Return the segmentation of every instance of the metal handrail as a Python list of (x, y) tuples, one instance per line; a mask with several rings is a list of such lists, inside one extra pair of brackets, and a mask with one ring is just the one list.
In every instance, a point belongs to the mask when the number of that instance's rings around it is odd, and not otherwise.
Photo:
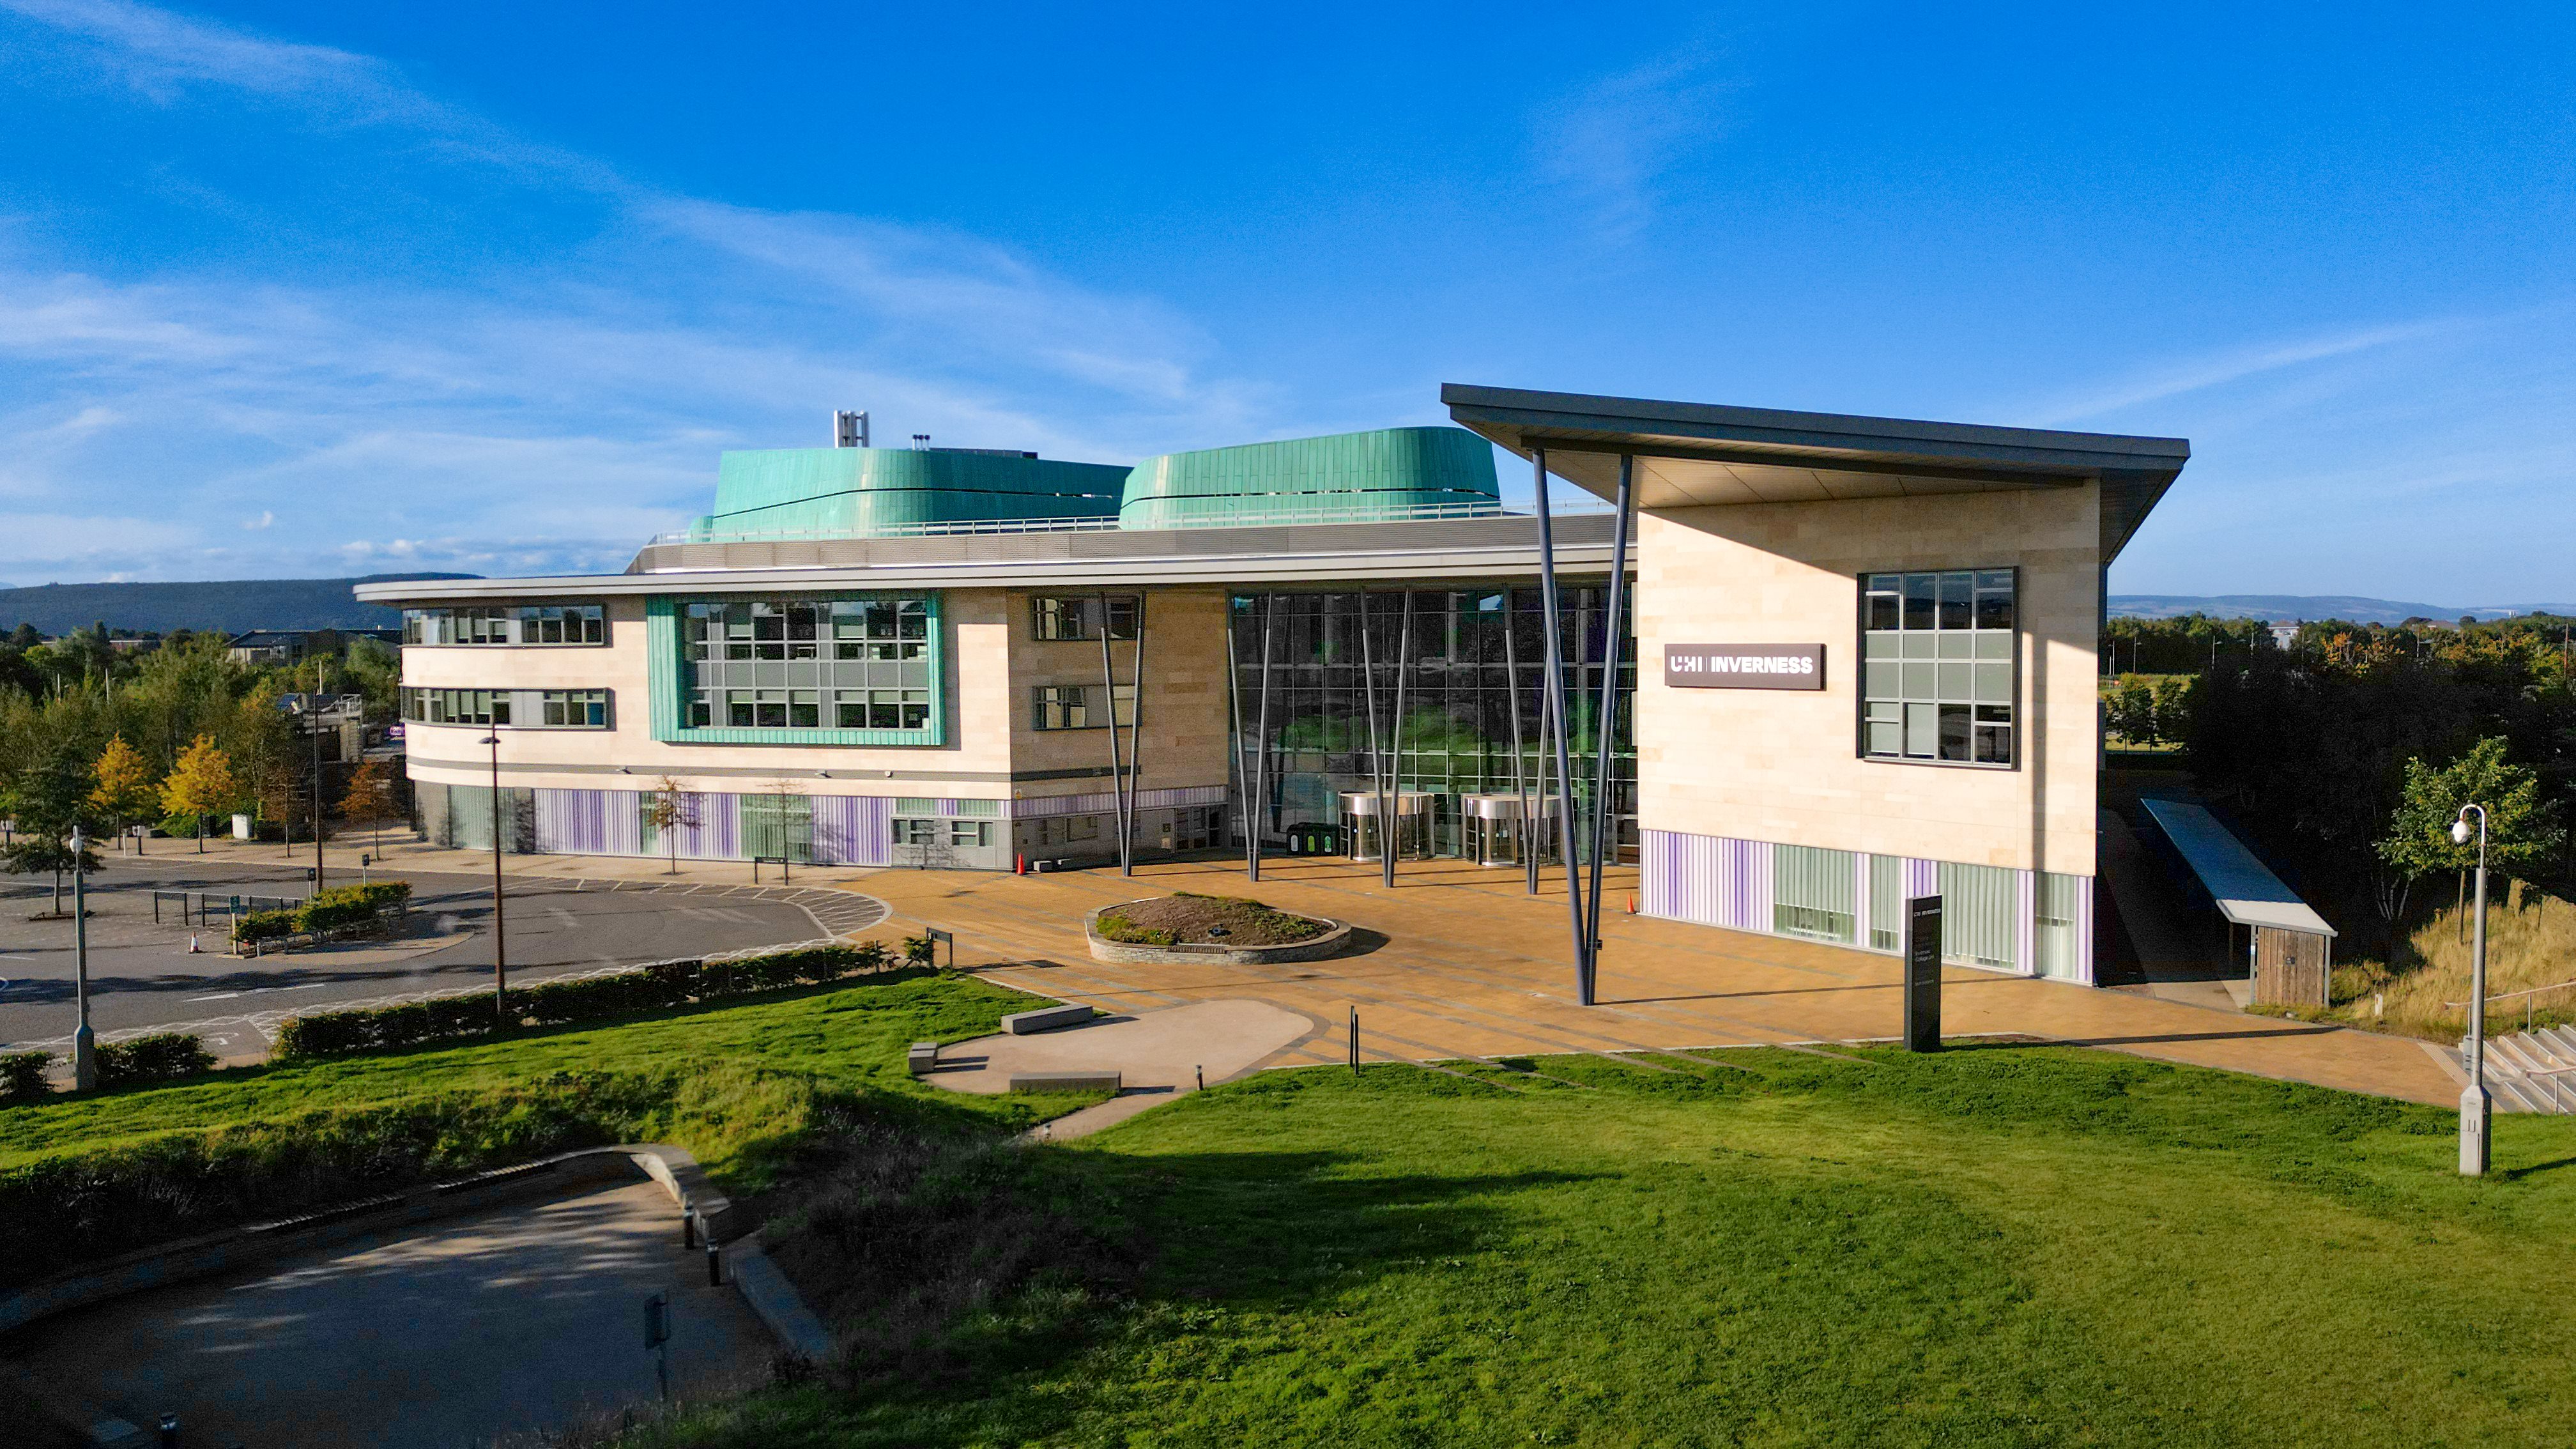
[[(1497, 503), (1364, 506), (1354, 515), (1337, 516), (1306, 510), (1261, 510), (1228, 514), (1223, 518), (1130, 527), (1117, 518), (1088, 517), (935, 521), (888, 525), (872, 529), (680, 530), (653, 535), (647, 547), (697, 543), (778, 542), (988, 535), (1159, 531), (1224, 527), (1424, 521), (1533, 517)], [(1574, 508), (1553, 507), (1554, 513), (1610, 512), (1610, 503), (1589, 498)]]
[[(2490, 1002), (2539, 994), (2576, 987), (2576, 979), (2552, 985), (2504, 993), (2491, 993), (2484, 999)], [(2446, 1002), (2442, 1003), (2447, 1007), (2465, 1008), (2469, 1002)]]

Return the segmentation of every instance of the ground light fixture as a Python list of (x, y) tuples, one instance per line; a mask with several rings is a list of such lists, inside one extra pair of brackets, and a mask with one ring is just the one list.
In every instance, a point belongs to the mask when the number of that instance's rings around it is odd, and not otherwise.
[(76, 825), (70, 839), (74, 880), (75, 966), (77, 1024), (73, 1039), (72, 1057), (75, 1090), (88, 1091), (96, 1087), (95, 1035), (90, 1020), (88, 993), (88, 968), (86, 936), (85, 873), (82, 868), (84, 854), (89, 843), (82, 829)]
[(2483, 1082), (2484, 1010), (2487, 997), (2486, 898), (2487, 811), (2481, 804), (2463, 804), (2449, 832), (2454, 843), (2465, 846), (2471, 840), (2470, 812), (2476, 812), (2477, 860), (2474, 879), (2472, 975), (2466, 1047), (2469, 1082), (2460, 1099), (2460, 1173), (2469, 1176), (2483, 1176), (2489, 1167), (2492, 1099)]
[(506, 957), (501, 818), (501, 796), (498, 768), (499, 735), (496, 728), (479, 742), (490, 747), (491, 812), (493, 864), (493, 898), (495, 966), (495, 995), (496, 1025), (507, 1029), (506, 989)]

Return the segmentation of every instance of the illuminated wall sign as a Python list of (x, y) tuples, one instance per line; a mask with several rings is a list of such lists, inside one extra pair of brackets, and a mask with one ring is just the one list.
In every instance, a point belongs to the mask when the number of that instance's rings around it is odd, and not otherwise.
[(1671, 644), (1664, 647), (1664, 681), (1668, 687), (1791, 690), (1823, 690), (1825, 686), (1824, 644), (1753, 645), (1739, 644)]

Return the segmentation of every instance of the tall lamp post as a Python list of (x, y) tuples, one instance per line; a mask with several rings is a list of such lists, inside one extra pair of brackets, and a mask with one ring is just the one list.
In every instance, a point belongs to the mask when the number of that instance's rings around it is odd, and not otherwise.
[(2487, 812), (2481, 804), (2463, 804), (2450, 832), (2455, 844), (2466, 845), (2472, 836), (2468, 816), (2475, 811), (2478, 853), (2474, 879), (2473, 974), (2467, 1037), (2469, 1082), (2460, 1100), (2460, 1173), (2469, 1176), (2483, 1176), (2489, 1167), (2492, 1100), (2483, 1082), (2483, 1047), (2487, 957), (2485, 912), (2486, 890)]
[(70, 840), (74, 881), (76, 1003), (78, 1016), (72, 1052), (75, 1091), (87, 1091), (96, 1088), (95, 1035), (91, 1024), (87, 994), (88, 981), (86, 936), (85, 873), (81, 868), (88, 843), (82, 828), (75, 824)]
[(506, 943), (503, 912), (504, 906), (501, 817), (501, 798), (498, 770), (499, 731), (495, 728), (480, 742), (491, 748), (491, 812), (493, 863), (493, 891), (496, 1025), (504, 1029), (508, 1026), (506, 1003)]

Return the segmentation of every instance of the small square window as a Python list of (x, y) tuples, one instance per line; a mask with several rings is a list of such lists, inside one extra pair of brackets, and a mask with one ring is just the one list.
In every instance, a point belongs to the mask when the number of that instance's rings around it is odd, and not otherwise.
[(815, 691), (792, 691), (789, 697), (788, 726), (798, 728), (812, 728), (820, 725), (818, 695)]

